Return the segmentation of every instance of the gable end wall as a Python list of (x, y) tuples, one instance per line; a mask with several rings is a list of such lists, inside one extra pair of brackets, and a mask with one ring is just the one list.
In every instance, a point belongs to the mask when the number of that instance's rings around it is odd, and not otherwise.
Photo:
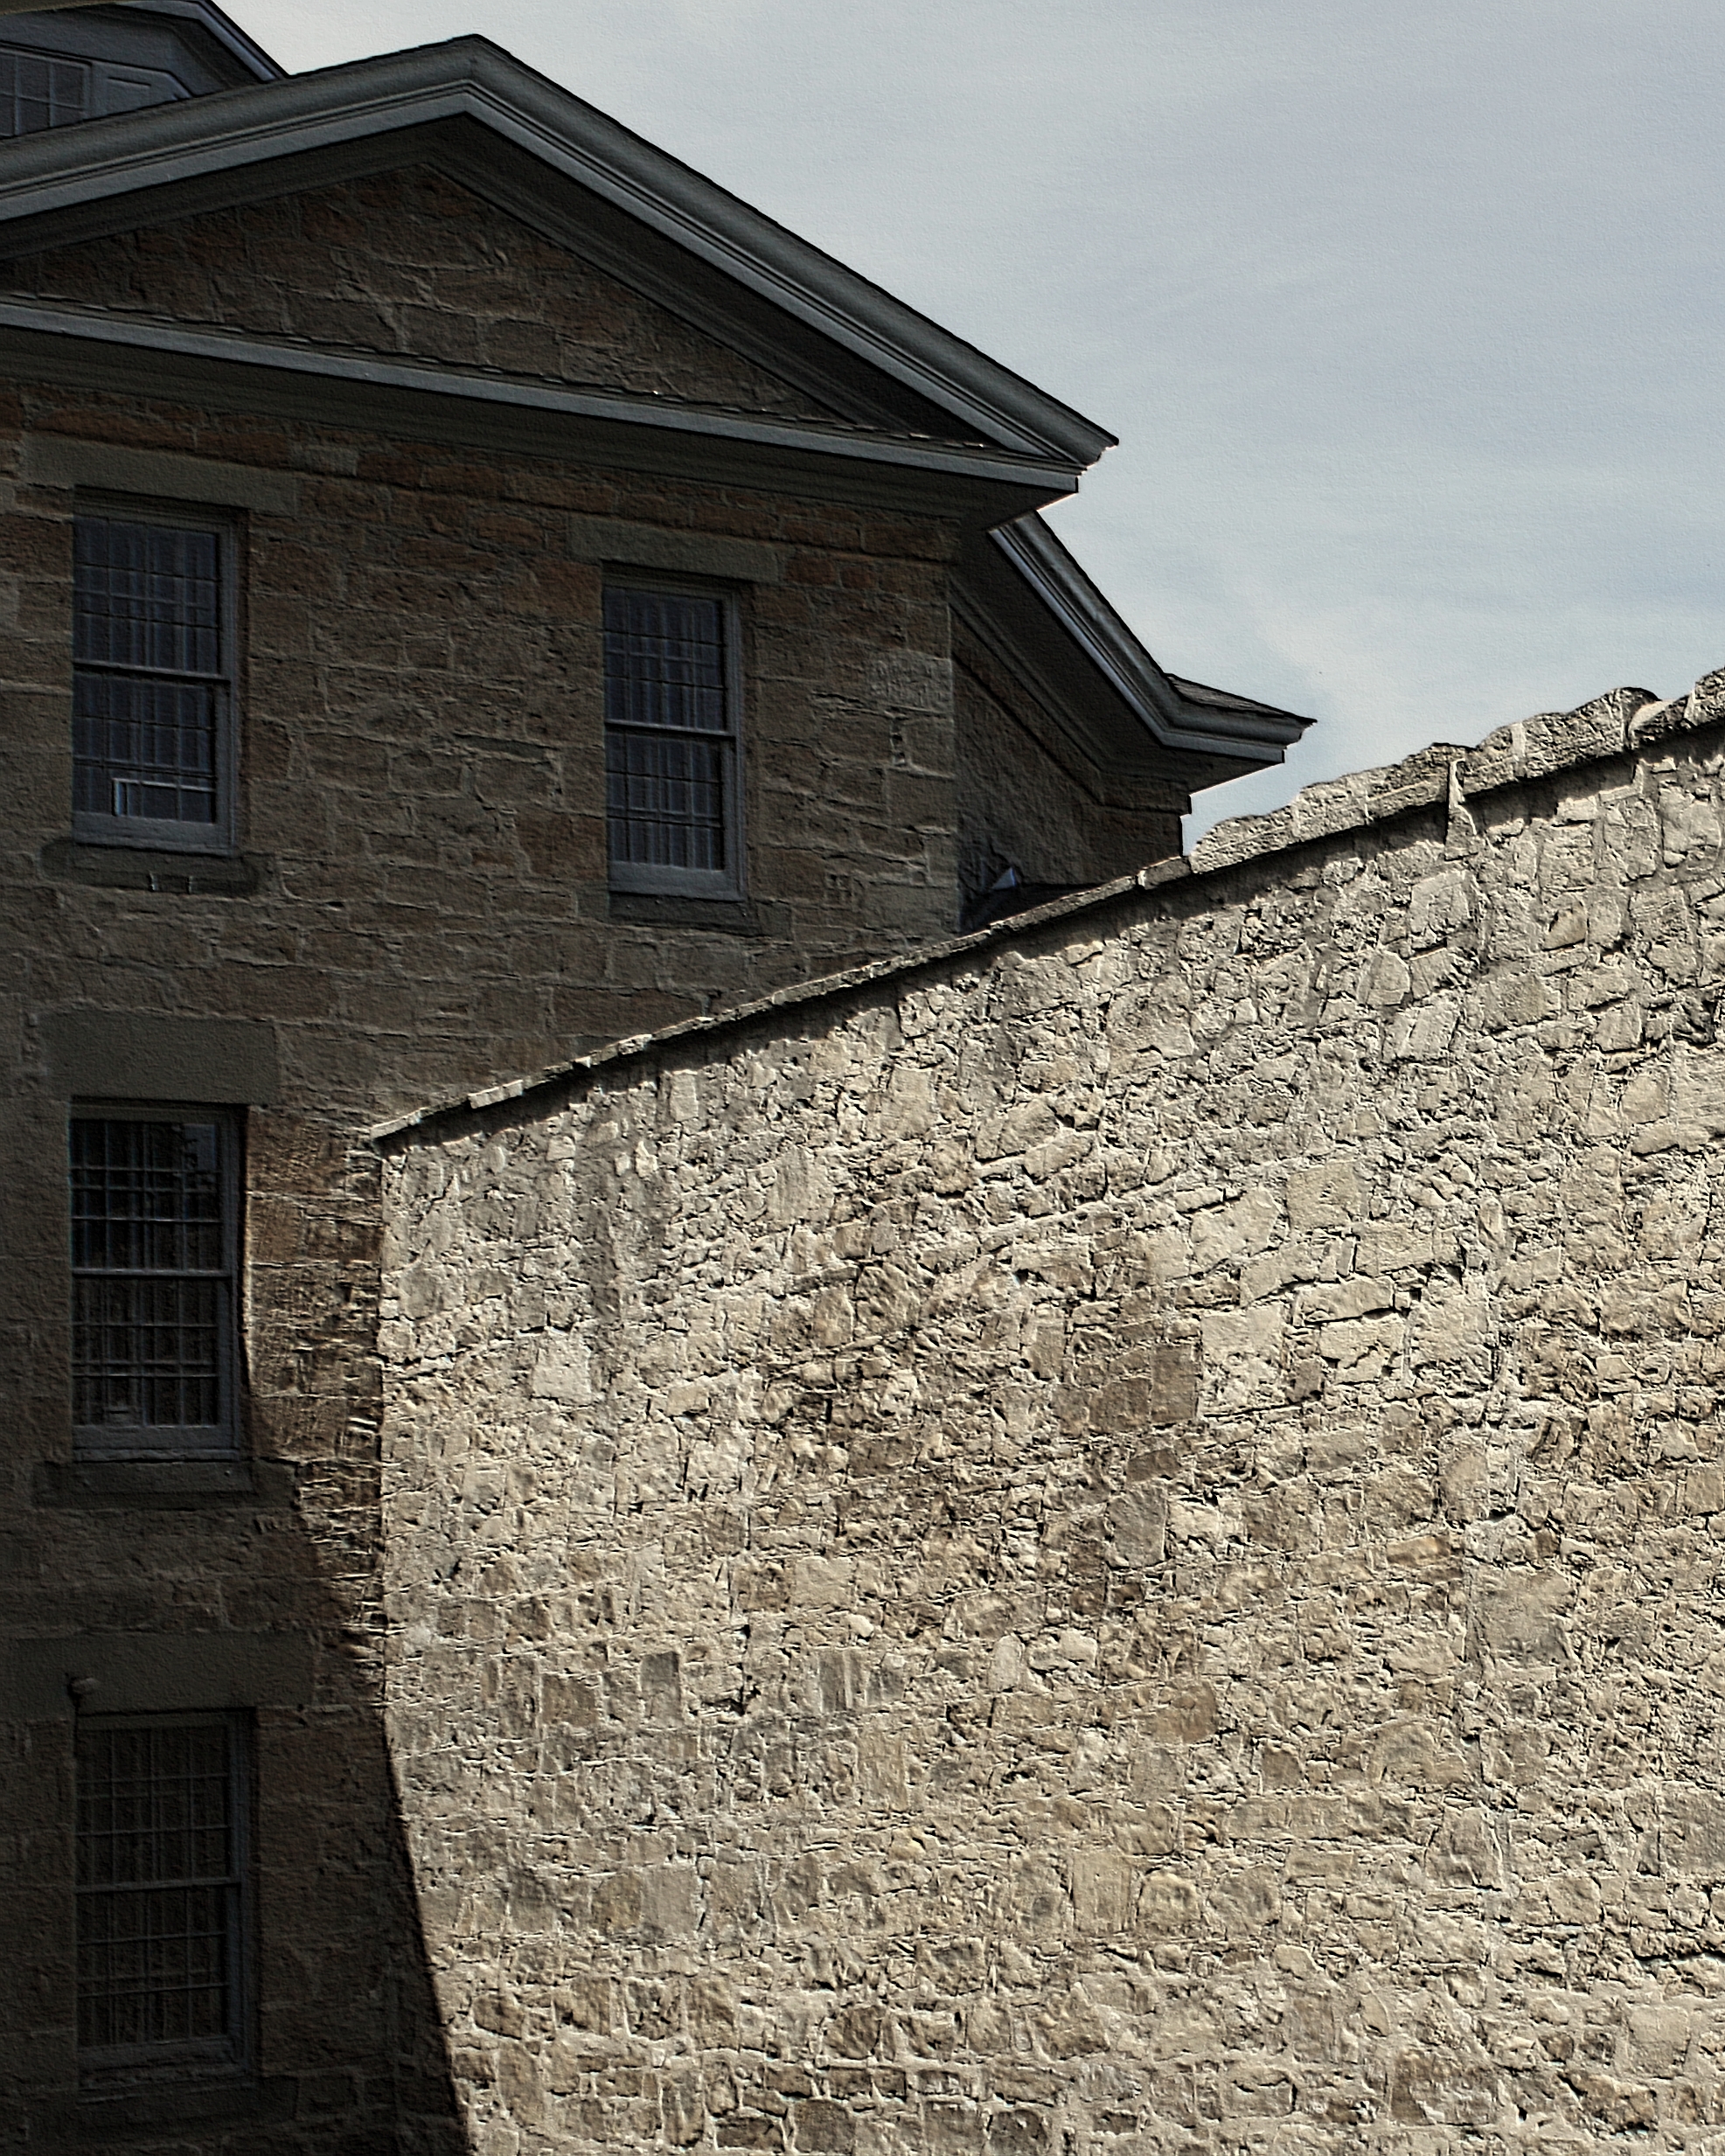
[(363, 350), (790, 417), (828, 419), (835, 414), (662, 306), (570, 254), (430, 167), (418, 166), (163, 223), (14, 260), (8, 267), (8, 289), (16, 296), (47, 298)]
[(1171, 780), (1158, 788), (1142, 788), (1131, 810), (1109, 805), (1097, 796), (1100, 775), (1023, 682), (1015, 680), (966, 627), (956, 626), (954, 636), (954, 702), (956, 737), (959, 883), (968, 896), (986, 893), (1005, 866), (1014, 866), (1026, 883), (1089, 887), (1178, 854), (1190, 795)]

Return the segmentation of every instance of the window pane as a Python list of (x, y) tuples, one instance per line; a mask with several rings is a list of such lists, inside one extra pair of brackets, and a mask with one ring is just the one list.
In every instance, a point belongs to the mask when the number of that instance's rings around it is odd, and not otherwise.
[(219, 1125), (212, 1123), (79, 1117), (71, 1124), (73, 1267), (82, 1269), (215, 1271), (222, 1267)]
[(81, 1897), (79, 1952), (79, 2041), (86, 2048), (132, 2047), (221, 2037), (227, 2031), (229, 1992), (227, 1893), (212, 1889), (167, 1889), (147, 1894), (86, 1895)]
[(81, 2047), (104, 2049), (206, 2042), (229, 2035), (233, 2021), (233, 1943), (239, 1881), (231, 1733), (226, 1723), (157, 1728), (83, 1726), (78, 1738), (79, 2034)]
[(718, 600), (665, 594), (609, 590), (605, 598), (606, 723), (724, 733), (730, 729), (726, 705), (722, 605)]
[(223, 1283), (207, 1280), (84, 1279), (74, 1281), (73, 1383), (74, 1424), (84, 1429), (122, 1426), (157, 1429), (212, 1426), (220, 1422), (220, 1347), (226, 1298)]
[(77, 671), (74, 674), (74, 808), (95, 813), (214, 824), (217, 814), (216, 757), (218, 713), (216, 693), (207, 686)]
[(734, 715), (727, 706), (725, 608), (718, 599), (661, 592), (609, 589), (605, 594), (605, 637), (608, 803), (610, 856), (615, 865), (723, 874), (730, 868), (731, 788), (734, 782)]
[(609, 850), (613, 861), (721, 872), (727, 866), (725, 782), (730, 745), (697, 738), (612, 731), (607, 736)]
[(226, 1878), (232, 1869), (228, 1742), (225, 1724), (86, 1729), (80, 1740), (79, 1882), (81, 1886), (141, 1886)]
[(216, 532), (79, 517), (74, 519), (74, 660), (186, 673), (215, 673), (219, 663), (219, 539)]
[(81, 814), (215, 826), (220, 811), (218, 762), (226, 685), (219, 678), (224, 660), (221, 625), (221, 539), (217, 532), (81, 516), (74, 519), (74, 809)]
[(226, 1419), (225, 1372), (233, 1313), (230, 1237), (225, 1216), (220, 1126), (213, 1122), (170, 1122), (80, 1116), (71, 1123), (73, 1420), (83, 1432), (201, 1430), (205, 1445)]
[(88, 72), (83, 65), (13, 52), (0, 52), (0, 136), (17, 136), (83, 119), (87, 116)]

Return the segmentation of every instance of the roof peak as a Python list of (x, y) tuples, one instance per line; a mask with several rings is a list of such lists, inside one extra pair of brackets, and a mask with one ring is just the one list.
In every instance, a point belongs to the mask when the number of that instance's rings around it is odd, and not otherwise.
[[(108, 119), (99, 129), (55, 128), (12, 144), (0, 166), (0, 226), (26, 228), (12, 244), (33, 247), (96, 233), (117, 213), (134, 222), (140, 192), (216, 198), (226, 175), (249, 191), (260, 164), (294, 156), (303, 185), (321, 156), (337, 164), (402, 131), (475, 122), (539, 169), (533, 194), (548, 237), (561, 213), (569, 222), (583, 198), (623, 217), (871, 369), (1002, 449), (1060, 462), (1076, 475), (1116, 441), (1107, 431), (478, 34), (233, 89), (219, 100), (183, 100)], [(209, 0), (148, 0), (148, 6), (206, 7)]]

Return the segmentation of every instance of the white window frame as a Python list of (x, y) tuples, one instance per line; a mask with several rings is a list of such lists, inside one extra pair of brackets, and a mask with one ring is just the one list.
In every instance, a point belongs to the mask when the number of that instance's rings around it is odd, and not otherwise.
[(221, 664), (215, 677), (216, 713), (214, 745), (216, 816), (212, 823), (118, 815), (73, 808), (72, 835), (80, 843), (150, 850), (228, 855), (236, 851), (237, 809), (239, 624), (239, 526), (233, 513), (188, 503), (183, 504), (80, 489), (74, 498), (73, 518), (157, 525), (175, 530), (211, 534), (217, 539), (220, 599), (219, 629)]
[[(725, 650), (725, 707), (729, 728), (725, 735), (697, 734), (692, 738), (724, 741), (728, 750), (728, 786), (723, 829), (730, 865), (722, 872), (618, 861), (611, 853), (609, 790), (610, 725), (601, 709), (605, 769), (608, 883), (612, 893), (725, 901), (741, 900), (746, 884), (744, 811), (745, 770), (742, 720), (741, 615), (735, 589), (688, 578), (669, 578), (621, 567), (603, 573), (601, 608), (602, 700), (605, 693), (603, 594), (638, 592), (716, 602), (720, 609)], [(680, 733), (680, 729), (618, 728), (622, 731)]]

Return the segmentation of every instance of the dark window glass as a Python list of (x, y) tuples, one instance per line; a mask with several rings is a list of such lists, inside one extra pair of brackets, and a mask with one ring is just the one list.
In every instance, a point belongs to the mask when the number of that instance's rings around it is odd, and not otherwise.
[(192, 2059), (232, 2057), (238, 2033), (240, 1867), (237, 1728), (227, 1721), (150, 1724), (82, 1723), (77, 1740), (78, 2024), (80, 2048), (87, 2054)]
[(233, 1239), (225, 1149), (231, 1137), (224, 1123), (79, 1116), (71, 1123), (73, 1419), (85, 1445), (224, 1449), (231, 1429)]
[(730, 873), (735, 764), (733, 717), (728, 706), (725, 609), (717, 598), (611, 588), (605, 594), (605, 682), (609, 831), (612, 863), (725, 875)]
[(100, 816), (214, 825), (219, 812), (218, 759), (224, 699), (220, 534), (213, 532), (80, 516), (74, 520), (74, 809)]
[(86, 118), (88, 108), (88, 69), (81, 64), (17, 52), (0, 50), (0, 136), (17, 136)]

